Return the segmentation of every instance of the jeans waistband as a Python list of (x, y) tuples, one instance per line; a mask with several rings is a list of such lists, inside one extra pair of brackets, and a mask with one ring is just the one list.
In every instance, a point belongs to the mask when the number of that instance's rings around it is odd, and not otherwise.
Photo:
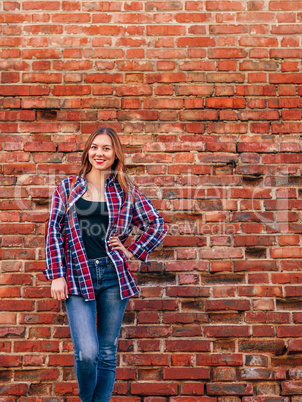
[(108, 264), (113, 262), (111, 261), (110, 257), (106, 256), (105, 257), (101, 257), (93, 259), (88, 259), (88, 262), (91, 263)]

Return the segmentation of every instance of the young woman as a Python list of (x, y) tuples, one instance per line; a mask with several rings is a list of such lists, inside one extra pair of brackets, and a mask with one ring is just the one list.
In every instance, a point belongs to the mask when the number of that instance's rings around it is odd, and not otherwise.
[[(45, 251), (47, 269), (43, 272), (48, 280), (52, 280), (51, 295), (55, 300), (64, 300), (74, 349), (76, 377), (78, 381), (79, 393), (82, 402), (109, 402), (115, 381), (117, 344), (123, 317), (129, 298), (138, 292), (134, 279), (128, 268), (128, 260), (136, 258), (146, 263), (149, 253), (157, 247), (167, 233), (166, 224), (148, 198), (142, 194), (125, 173), (125, 166), (121, 143), (115, 131), (111, 128), (101, 127), (91, 134), (84, 147), (80, 172), (73, 187), (71, 177), (64, 179), (55, 190), (52, 197)], [(128, 248), (123, 245), (134, 225), (143, 231)]]

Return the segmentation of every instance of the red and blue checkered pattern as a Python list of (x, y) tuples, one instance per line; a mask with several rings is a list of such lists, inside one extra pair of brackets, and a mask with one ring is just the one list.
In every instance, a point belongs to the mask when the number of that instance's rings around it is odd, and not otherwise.
[[(49, 223), (45, 247), (46, 267), (44, 274), (48, 280), (64, 276), (67, 281), (69, 294), (81, 295), (88, 301), (95, 299), (93, 287), (88, 265), (88, 260), (83, 241), (75, 207), (75, 203), (86, 192), (88, 184), (84, 177), (78, 176), (74, 187), (71, 189), (72, 176), (64, 179), (55, 190), (52, 197), (49, 219)], [(160, 244), (167, 233), (167, 228), (163, 219), (147, 197), (142, 192), (133, 186), (134, 196), (134, 203), (131, 202), (131, 197), (125, 193), (112, 173), (105, 181), (105, 196), (108, 208), (109, 222), (105, 240), (107, 253), (115, 265), (119, 280), (121, 300), (130, 297), (139, 292), (133, 276), (129, 270), (126, 256), (119, 250), (113, 250), (108, 243), (110, 236), (118, 236), (122, 244), (127, 238), (135, 225), (143, 232), (127, 249), (137, 258), (147, 263), (148, 254)], [(71, 190), (71, 194), (67, 212), (64, 210)], [(64, 239), (64, 230), (66, 230), (66, 243)]]

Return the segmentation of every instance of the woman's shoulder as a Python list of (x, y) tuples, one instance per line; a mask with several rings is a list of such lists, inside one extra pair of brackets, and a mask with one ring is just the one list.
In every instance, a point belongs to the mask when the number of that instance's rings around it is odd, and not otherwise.
[(119, 194), (126, 199), (129, 198), (131, 199), (133, 203), (140, 191), (136, 185), (130, 178), (128, 175), (124, 174), (124, 178), (125, 182), (127, 185), (127, 191), (124, 186), (122, 186), (118, 179), (118, 177), (114, 177), (113, 180), (115, 191)]
[(68, 193), (69, 193), (72, 183), (76, 184), (77, 182), (84, 180), (79, 176), (68, 176), (62, 180), (56, 188), (56, 190), (60, 195), (64, 195), (64, 196)]

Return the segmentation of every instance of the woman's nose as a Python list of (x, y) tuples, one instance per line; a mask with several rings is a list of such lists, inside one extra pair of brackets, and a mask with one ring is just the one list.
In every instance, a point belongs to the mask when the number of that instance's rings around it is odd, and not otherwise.
[(103, 151), (100, 147), (98, 150), (97, 148), (97, 152), (96, 155), (99, 156), (103, 156)]

